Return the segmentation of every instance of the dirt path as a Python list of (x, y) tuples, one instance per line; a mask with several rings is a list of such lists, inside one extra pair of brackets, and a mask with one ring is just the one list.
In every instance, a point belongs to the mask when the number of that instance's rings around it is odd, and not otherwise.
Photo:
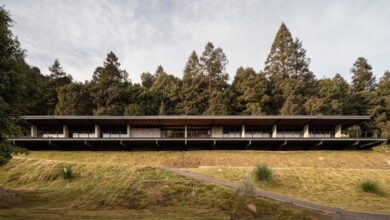
[[(337, 220), (390, 220), (390, 215), (379, 214), (360, 212), (350, 211), (344, 210), (337, 208), (326, 206), (300, 200), (286, 197), (273, 193), (260, 190), (256, 189), (255, 194), (256, 196), (276, 201), (290, 205), (322, 212), (329, 213), (332, 215), (332, 219)], [(163, 167), (167, 170), (178, 174), (187, 177), (201, 181), (206, 182), (233, 189), (237, 189), (238, 185), (233, 183), (226, 182), (212, 178), (175, 168)]]

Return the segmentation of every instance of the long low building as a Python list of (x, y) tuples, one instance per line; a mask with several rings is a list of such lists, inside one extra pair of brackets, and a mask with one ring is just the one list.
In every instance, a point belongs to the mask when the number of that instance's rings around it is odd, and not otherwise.
[(105, 150), (120, 149), (124, 150), (141, 149), (179, 149), (183, 150), (190, 149), (267, 149), (271, 150), (310, 149), (367, 149), (385, 142), (387, 138), (380, 138), (374, 134), (362, 132), (348, 133), (347, 129), (354, 125), (370, 120), (370, 116), (291, 116), (270, 115), (266, 116), (22, 116), (19, 122), (22, 129), (22, 135), (9, 139), (14, 143), (30, 149), (47, 149), (80, 150), (92, 149), (97, 150)]

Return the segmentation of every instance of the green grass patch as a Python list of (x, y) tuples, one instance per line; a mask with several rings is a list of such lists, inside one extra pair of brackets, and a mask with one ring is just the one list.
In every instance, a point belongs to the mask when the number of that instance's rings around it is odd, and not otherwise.
[(68, 181), (72, 179), (73, 177), (74, 179), (74, 173), (71, 165), (63, 165), (58, 168), (59, 175), (65, 180)]
[(375, 180), (374, 180), (368, 179), (370, 180), (364, 180), (364, 181), (360, 183), (360, 187), (364, 192), (371, 193), (382, 196), (384, 195), (384, 193), (381, 188), (379, 183)]
[(254, 170), (254, 176), (257, 181), (265, 181), (270, 182), (273, 178), (273, 173), (272, 171), (267, 165), (263, 164), (261, 165), (257, 165), (255, 169)]

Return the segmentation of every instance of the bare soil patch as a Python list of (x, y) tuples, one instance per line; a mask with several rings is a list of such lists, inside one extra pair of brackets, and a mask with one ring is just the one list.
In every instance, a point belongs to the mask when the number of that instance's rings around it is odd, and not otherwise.
[(22, 203), (22, 197), (13, 191), (0, 187), (0, 209), (3, 209), (12, 208)]

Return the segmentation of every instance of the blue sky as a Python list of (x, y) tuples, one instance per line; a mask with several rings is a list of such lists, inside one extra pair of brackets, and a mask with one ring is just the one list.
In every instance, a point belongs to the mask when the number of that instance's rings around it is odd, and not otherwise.
[(293, 35), (301, 40), (311, 62), (310, 68), (318, 78), (331, 77), (337, 72), (350, 81), (350, 68), (358, 56), (366, 57), (373, 68), (374, 74), (379, 78), (385, 70), (390, 69), (390, 1), (328, 0), (289, 1), (221, 0), (204, 1), (200, 0), (184, 0), (170, 1), (166, 0), (112, 1), (63, 0), (59, 1), (39, 0), (0, 0), (0, 5), (4, 5), (10, 12), (15, 23), (12, 29), (19, 39), (23, 48), (27, 50), (27, 60), (29, 64), (37, 66), (45, 73), (57, 57), (67, 73), (71, 73), (76, 80), (81, 81), (90, 79), (95, 68), (102, 63), (108, 51), (115, 51), (123, 67), (128, 71), (133, 82), (139, 82), (140, 73), (148, 71), (153, 72), (160, 63), (166, 71), (180, 77), (190, 53), (195, 49), (200, 54), (208, 40), (216, 46), (222, 47), (229, 60), (227, 69), (231, 79), (239, 66), (250, 66), (258, 71), (262, 69), (276, 32), (281, 22), (285, 22)]

